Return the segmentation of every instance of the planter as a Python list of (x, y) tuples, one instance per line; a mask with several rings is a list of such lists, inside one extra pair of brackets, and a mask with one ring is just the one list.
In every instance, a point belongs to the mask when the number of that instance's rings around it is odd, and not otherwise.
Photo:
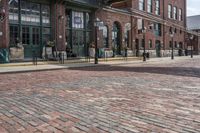
[(10, 60), (24, 60), (24, 48), (22, 47), (11, 47), (10, 50)]
[(94, 58), (95, 56), (95, 48), (89, 48), (89, 56)]

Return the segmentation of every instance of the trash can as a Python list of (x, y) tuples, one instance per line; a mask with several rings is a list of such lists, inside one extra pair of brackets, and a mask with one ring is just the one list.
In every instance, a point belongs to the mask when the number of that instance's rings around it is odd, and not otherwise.
[(9, 50), (7, 49), (0, 49), (0, 63), (9, 63)]
[(146, 54), (147, 59), (151, 58), (150, 57), (150, 55), (148, 51)]

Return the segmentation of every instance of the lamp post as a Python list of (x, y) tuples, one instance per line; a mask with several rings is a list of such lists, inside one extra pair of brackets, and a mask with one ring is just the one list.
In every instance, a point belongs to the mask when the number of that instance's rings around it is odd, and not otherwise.
[(194, 38), (194, 36), (192, 34), (190, 37), (191, 49), (191, 58), (193, 58), (193, 42), (192, 42)]
[(98, 28), (104, 24), (102, 23), (104, 22), (100, 21), (97, 17), (94, 22), (95, 30), (95, 59), (94, 64), (98, 64), (98, 44), (97, 46), (98, 40)]
[(142, 31), (143, 35), (143, 48), (144, 46), (143, 51), (144, 49), (143, 54), (143, 60), (145, 63), (146, 59), (146, 50), (145, 43), (146, 43), (145, 39), (146, 27), (143, 27)]
[(172, 31), (170, 35), (170, 36), (172, 39), (171, 47), (172, 47), (171, 59), (173, 60), (174, 58), (174, 41), (173, 43), (174, 32)]

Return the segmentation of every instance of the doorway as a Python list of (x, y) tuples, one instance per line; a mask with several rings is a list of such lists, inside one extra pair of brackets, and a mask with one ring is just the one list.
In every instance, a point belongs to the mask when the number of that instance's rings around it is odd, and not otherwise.
[(84, 32), (82, 31), (74, 30), (72, 33), (72, 45), (73, 43), (72, 48), (73, 46), (72, 50), (73, 48), (73, 53), (78, 57), (84, 57), (85, 55), (85, 45), (84, 41), (85, 43), (84, 38)]
[(24, 56), (25, 58), (29, 58), (33, 57), (33, 53), (34, 54), (38, 57), (40, 57), (41, 50), (40, 47), (41, 49), (40, 44), (41, 44), (40, 39), (41, 38), (40, 31), (40, 27), (33, 27), (23, 26), (22, 29), (22, 43), (24, 46)]
[(120, 26), (118, 22), (114, 22), (112, 32), (112, 41), (113, 45), (112, 43), (113, 51), (116, 55), (120, 55), (121, 54), (121, 50), (120, 41), (121, 41), (120, 36), (121, 35), (120, 30)]
[(159, 40), (156, 40), (155, 45), (156, 43), (156, 55), (157, 57), (161, 57), (161, 44)]

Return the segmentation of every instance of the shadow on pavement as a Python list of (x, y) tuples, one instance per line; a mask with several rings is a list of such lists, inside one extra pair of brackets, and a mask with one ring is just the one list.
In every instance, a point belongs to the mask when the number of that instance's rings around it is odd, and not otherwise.
[(171, 75), (180, 76), (191, 77), (195, 77), (200, 78), (200, 68), (186, 67), (133, 67), (135, 66), (131, 67), (119, 66), (113, 66), (105, 65), (103, 66), (87, 67), (69, 68), (69, 70), (73, 70), (88, 71), (102, 71), (106, 72), (111, 71), (121, 71), (128, 72), (145, 73), (160, 74)]

